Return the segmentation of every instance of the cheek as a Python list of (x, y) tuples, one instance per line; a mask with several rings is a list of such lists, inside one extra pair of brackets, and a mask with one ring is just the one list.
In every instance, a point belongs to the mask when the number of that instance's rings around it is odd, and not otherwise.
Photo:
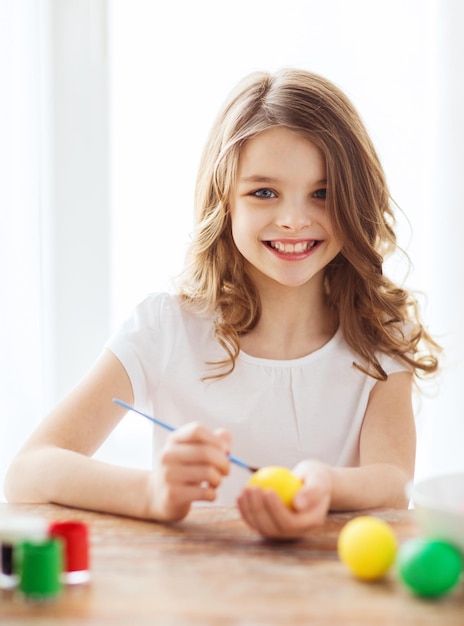
[(269, 216), (264, 209), (258, 209), (255, 207), (249, 207), (246, 203), (242, 204), (239, 201), (231, 210), (230, 214), (231, 216), (232, 229), (237, 232), (242, 231), (251, 234), (259, 232), (263, 228), (264, 228), (269, 218)]
[(230, 212), (230, 228), (232, 240), (237, 248), (239, 251), (240, 249), (241, 234), (242, 228), (241, 224), (240, 213), (236, 207), (231, 207)]
[(249, 216), (246, 211), (242, 210), (239, 205), (234, 207), (231, 211), (231, 222), (232, 236), (237, 246), (239, 246), (239, 242), (243, 241), (252, 230), (252, 224)]
[(242, 253), (245, 246), (246, 248), (246, 230), (241, 223), (239, 219), (232, 221), (232, 238), (235, 245), (237, 249)]
[(331, 219), (326, 213), (321, 219), (321, 224), (334, 243), (341, 249), (343, 240), (339, 235), (337, 235)]
[(256, 225), (249, 215), (244, 215), (237, 211), (235, 218), (232, 222), (232, 238), (239, 253), (243, 258), (249, 260), (256, 254), (258, 242), (260, 238), (258, 234), (262, 231), (257, 224)]

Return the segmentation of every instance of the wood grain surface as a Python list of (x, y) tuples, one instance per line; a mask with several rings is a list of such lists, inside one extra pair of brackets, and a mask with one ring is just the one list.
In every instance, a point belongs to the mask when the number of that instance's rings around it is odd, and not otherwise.
[[(336, 548), (339, 531), (356, 513), (331, 515), (324, 526), (311, 532), (305, 539), (297, 542), (273, 542), (262, 539), (245, 525), (235, 508), (196, 507), (183, 522), (166, 525), (48, 505), (13, 505), (1, 504), (0, 515), (15, 511), (24, 514), (38, 514), (51, 520), (78, 519), (89, 524), (91, 545), (91, 582), (82, 586), (67, 587), (56, 600), (43, 604), (33, 604), (23, 599), (17, 591), (0, 591), (0, 624), (47, 626), (88, 624), (92, 625), (229, 626), (286, 626), (299, 625), (322, 626), (394, 626), (409, 625), (464, 626), (464, 583), (445, 597), (434, 601), (415, 598), (399, 581), (394, 567), (381, 582), (367, 583), (356, 580), (338, 559)], [(420, 533), (411, 511), (388, 511), (371, 512), (391, 524), (401, 542)]]

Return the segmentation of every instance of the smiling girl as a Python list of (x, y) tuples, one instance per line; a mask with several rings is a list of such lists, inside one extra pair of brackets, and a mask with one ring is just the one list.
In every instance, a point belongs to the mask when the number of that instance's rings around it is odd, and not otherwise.
[[(412, 392), (414, 379), (437, 372), (439, 348), (422, 325), (413, 296), (383, 275), (383, 258), (395, 249), (394, 217), (382, 168), (360, 118), (344, 94), (328, 80), (306, 71), (287, 69), (274, 74), (255, 73), (243, 80), (229, 97), (212, 128), (200, 166), (196, 194), (196, 227), (177, 293), (150, 294), (108, 342), (103, 353), (84, 381), (45, 419), (20, 450), (8, 473), (4, 492), (11, 501), (51, 502), (163, 521), (177, 520), (186, 516), (193, 502), (204, 501), (238, 506), (247, 523), (268, 537), (298, 537), (324, 521), (328, 511), (406, 506), (404, 487), (414, 472), (415, 438)], [(172, 424), (177, 429), (170, 434), (153, 430), (153, 468), (145, 470), (116, 467), (91, 458), (125, 413), (111, 401), (115, 396)], [(279, 465), (291, 468), (304, 484), (288, 509), (273, 492), (245, 486), (250, 474), (228, 463), (230, 450), (253, 466)]]

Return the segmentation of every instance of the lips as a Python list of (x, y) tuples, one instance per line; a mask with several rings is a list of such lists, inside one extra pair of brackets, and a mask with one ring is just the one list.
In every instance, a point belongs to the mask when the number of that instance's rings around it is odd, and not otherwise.
[(316, 247), (320, 242), (319, 240), (309, 240), (307, 241), (300, 241), (295, 243), (291, 243), (287, 241), (265, 241), (266, 245), (271, 248), (282, 254), (299, 254), (307, 252), (312, 249)]

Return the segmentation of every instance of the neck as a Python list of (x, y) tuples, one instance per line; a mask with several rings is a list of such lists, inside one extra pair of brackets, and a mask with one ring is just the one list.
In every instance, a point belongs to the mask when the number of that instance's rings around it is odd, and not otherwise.
[(292, 359), (304, 356), (318, 349), (328, 342), (335, 332), (337, 326), (335, 316), (328, 310), (321, 285), (317, 288), (313, 285), (308, 284), (300, 288), (291, 288), (279, 285), (273, 285), (272, 289), (260, 288), (260, 294), (262, 309), (261, 317), (256, 327), (251, 331), (241, 338), (241, 348), (247, 353), (257, 357), (273, 359)]

